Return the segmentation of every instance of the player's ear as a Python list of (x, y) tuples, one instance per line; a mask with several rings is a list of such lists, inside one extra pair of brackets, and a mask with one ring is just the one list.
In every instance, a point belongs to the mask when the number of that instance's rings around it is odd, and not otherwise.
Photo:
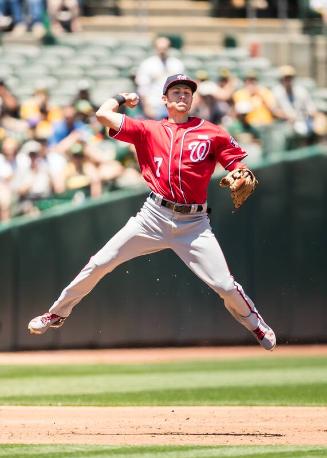
[(166, 95), (162, 95), (162, 100), (164, 105), (167, 105), (167, 96)]

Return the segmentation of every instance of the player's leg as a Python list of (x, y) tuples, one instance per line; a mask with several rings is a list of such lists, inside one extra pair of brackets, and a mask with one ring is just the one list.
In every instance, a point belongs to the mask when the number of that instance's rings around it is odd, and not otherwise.
[(138, 256), (148, 254), (166, 248), (162, 229), (159, 226), (161, 222), (147, 216), (146, 210), (142, 209), (140, 213), (135, 217), (131, 218), (127, 223), (116, 235), (112, 237), (104, 247), (92, 257), (86, 265), (68, 286), (64, 289), (59, 297), (53, 304), (48, 313), (35, 318), (30, 322), (28, 327), (31, 333), (40, 334), (44, 333), (49, 327), (60, 327), (63, 323), (65, 318), (69, 316), (72, 310), (96, 285), (106, 274), (112, 271), (118, 266), (126, 261)]
[(258, 312), (252, 301), (244, 292), (242, 287), (235, 281), (228, 268), (224, 255), (218, 242), (211, 229), (210, 224), (207, 218), (203, 217), (198, 219), (197, 223), (187, 224), (182, 224), (180, 232), (174, 243), (173, 249), (176, 253), (194, 273), (211, 287), (224, 301), (225, 306), (235, 319), (250, 331), (264, 348), (269, 350), (273, 349), (276, 343), (275, 335), (271, 329), (264, 321)]
[(90, 260), (77, 276), (62, 292), (60, 296), (50, 309), (50, 312), (66, 317), (70, 314), (74, 306), (85, 296), (89, 293), (104, 276), (112, 271), (121, 264), (133, 258), (153, 252), (165, 247), (155, 239), (149, 233), (142, 233), (138, 222), (135, 218), (131, 218), (125, 226), (115, 235), (114, 235), (100, 251), (90, 258)]

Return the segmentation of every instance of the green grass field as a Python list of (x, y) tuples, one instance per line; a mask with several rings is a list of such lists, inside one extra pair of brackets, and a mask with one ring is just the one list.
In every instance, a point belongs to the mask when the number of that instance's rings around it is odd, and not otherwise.
[(146, 447), (120, 447), (98, 446), (49, 446), (43, 445), (39, 446), (13, 446), (9, 445), (0, 447), (0, 458), (6, 457), (19, 458), (23, 456), (37, 458), (98, 458), (96, 457), (132, 458), (221, 458), (227, 457), (230, 458), (240, 457), (245, 458), (299, 458), (326, 457), (326, 449), (321, 447), (299, 447), (261, 446), (225, 447), (227, 446), (215, 447), (204, 447), (200, 446), (196, 447), (183, 446), (179, 447), (166, 447), (160, 446), (154, 447), (150, 446)]
[[(263, 354), (263, 358), (254, 358), (147, 364), (98, 365), (100, 364), (50, 366), (38, 365), (0, 366), (0, 405), (75, 405), (87, 406), (206, 405), (240, 405), (327, 406), (327, 357), (280, 357)], [(327, 457), (327, 442), (325, 447), (267, 446), (221, 446), (217, 447), (189, 446), (160, 446), (128, 447), (53, 445), (0, 445), (0, 457), (75, 458), (81, 457), (152, 458), (208, 458), (212, 457), (285, 458)]]
[(82, 405), (105, 406), (148, 405), (311, 405), (321, 406), (327, 405), (327, 359), (323, 357), (264, 358), (254, 359), (163, 363), (159, 364), (125, 365), (73, 365), (51, 366), (0, 366), (0, 405)]

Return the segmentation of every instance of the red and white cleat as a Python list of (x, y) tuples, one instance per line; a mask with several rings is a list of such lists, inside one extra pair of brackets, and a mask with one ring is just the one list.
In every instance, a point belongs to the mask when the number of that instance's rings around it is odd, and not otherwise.
[(254, 330), (252, 332), (255, 337), (259, 343), (264, 349), (268, 350), (272, 350), (275, 348), (276, 344), (276, 337), (274, 332), (261, 318), (259, 326)]
[(31, 320), (28, 325), (28, 328), (31, 334), (42, 334), (46, 332), (50, 327), (57, 328), (61, 327), (63, 325), (66, 318), (57, 315), (48, 312), (44, 314), (36, 317)]

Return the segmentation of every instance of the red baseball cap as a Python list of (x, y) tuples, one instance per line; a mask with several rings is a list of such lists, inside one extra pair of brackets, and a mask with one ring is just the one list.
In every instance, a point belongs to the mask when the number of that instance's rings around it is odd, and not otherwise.
[(163, 93), (165, 96), (169, 88), (173, 86), (178, 84), (182, 84), (187, 86), (191, 88), (193, 94), (197, 89), (197, 83), (185, 74), (178, 74), (170, 76), (169, 76), (166, 81), (163, 88)]

